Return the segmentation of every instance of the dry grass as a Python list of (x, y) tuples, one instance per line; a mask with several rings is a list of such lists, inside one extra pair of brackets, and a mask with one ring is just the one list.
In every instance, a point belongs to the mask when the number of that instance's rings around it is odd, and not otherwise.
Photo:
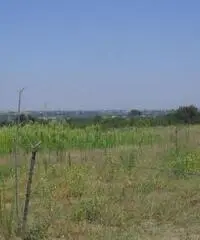
[[(150, 167), (165, 168), (174, 162), (174, 145), (171, 138), (172, 130), (166, 129), (158, 129), (158, 133), (163, 134), (163, 140), (160, 144), (129, 146), (112, 149), (85, 151), (73, 151), (57, 156), (53, 152), (51, 155), (39, 153), (35, 171), (29, 219), (29, 239), (92, 239), (164, 239), (185, 240), (200, 239), (200, 176), (185, 176), (182, 171), (178, 172), (173, 172), (145, 169)], [(9, 214), (12, 204), (14, 181), (13, 173), (8, 171), (4, 177), (4, 184), (1, 188), (3, 208), (5, 216), (1, 218), (2, 226), (8, 227), (9, 223), (4, 217)], [(179, 151), (183, 158), (188, 152), (193, 154), (197, 159), (200, 154), (197, 149), (200, 137), (196, 127), (190, 130), (190, 136), (186, 138), (183, 131), (179, 136)], [(27, 159), (21, 168), (20, 179), (20, 193), (21, 203), (23, 203), (27, 168)], [(2, 234), (2, 238), (9, 235), (8, 231)]]

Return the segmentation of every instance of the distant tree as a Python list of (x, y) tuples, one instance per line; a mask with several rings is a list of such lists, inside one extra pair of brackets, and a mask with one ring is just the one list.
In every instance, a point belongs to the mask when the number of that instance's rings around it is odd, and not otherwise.
[(93, 123), (96, 124), (100, 124), (102, 121), (102, 117), (98, 115), (96, 115), (93, 119)]
[(142, 112), (136, 109), (133, 109), (128, 113), (129, 117), (135, 117), (143, 115), (142, 114)]
[(5, 126), (9, 124), (8, 121), (1, 121), (0, 123), (0, 127)]
[(178, 120), (183, 122), (184, 123), (192, 123), (196, 122), (196, 119), (199, 118), (200, 114), (198, 110), (198, 108), (193, 105), (188, 105), (190, 106), (182, 106), (178, 108), (175, 112), (175, 116), (177, 119)]
[(70, 125), (72, 125), (72, 119), (70, 117), (66, 117), (65, 120), (66, 123)]
[[(22, 114), (24, 113), (20, 114), (19, 119), (19, 121), (22, 125), (23, 124), (31, 122), (35, 122), (36, 120), (33, 116), (28, 114)], [(18, 121), (18, 117), (16, 117), (14, 121), (16, 124)]]

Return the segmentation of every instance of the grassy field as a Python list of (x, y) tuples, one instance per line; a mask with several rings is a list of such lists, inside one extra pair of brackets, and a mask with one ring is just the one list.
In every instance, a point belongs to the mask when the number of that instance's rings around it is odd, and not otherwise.
[[(27, 178), (27, 171), (31, 154), (30, 144), (41, 140), (42, 144), (37, 156), (37, 161), (34, 174), (26, 240), (43, 239), (92, 239), (134, 239), (172, 239), (177, 240), (200, 239), (200, 126), (184, 127), (170, 127), (127, 129), (112, 130), (104, 132), (95, 127), (90, 127), (84, 130), (65, 128), (60, 125), (44, 126), (36, 125), (34, 126), (27, 126), (19, 130), (20, 190), (20, 211), (23, 208)], [(14, 212), (14, 185), (13, 156), (12, 151), (16, 128), (0, 128), (0, 239), (15, 239), (15, 232), (16, 224)]]
[[(40, 150), (47, 151), (51, 150), (57, 151), (77, 149), (91, 149), (102, 148), (100, 149), (115, 147), (120, 145), (139, 144), (148, 144), (152, 142), (159, 141), (159, 137), (153, 128), (147, 128), (123, 129), (124, 130), (118, 129), (107, 131), (101, 131), (98, 126), (91, 126), (84, 129), (71, 129), (70, 127), (59, 124), (53, 124), (45, 125), (36, 124), (32, 125), (27, 125), (23, 127), (18, 131), (19, 139), (19, 145), (20, 149), (30, 151), (30, 143), (34, 143), (38, 141), (42, 141), (42, 149)], [(13, 148), (13, 141), (16, 136), (17, 132), (17, 127), (16, 126), (12, 127), (7, 127), (1, 128), (0, 133), (0, 154), (10, 153)]]

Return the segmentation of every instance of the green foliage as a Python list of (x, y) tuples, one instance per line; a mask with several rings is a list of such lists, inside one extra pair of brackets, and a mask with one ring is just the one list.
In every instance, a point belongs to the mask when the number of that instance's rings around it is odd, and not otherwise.
[(136, 109), (132, 109), (128, 114), (130, 117), (135, 117), (143, 115), (142, 114), (142, 112)]
[(0, 165), (0, 181), (11, 176), (13, 174), (14, 170), (12, 167), (5, 164), (6, 165)]
[(197, 121), (198, 120), (200, 120), (200, 115), (197, 108), (193, 105), (189, 105), (191, 106), (187, 106), (179, 107), (175, 113), (175, 115), (177, 119), (178, 120), (183, 122), (184, 123), (193, 123)]
[[(182, 106), (175, 110), (171, 111), (171, 113), (166, 114), (162, 116), (142, 116), (142, 112), (136, 109), (132, 109), (127, 116), (120, 117), (120, 116), (109, 117), (109, 116), (106, 117), (97, 115), (94, 117), (81, 117), (65, 118), (55, 121), (59, 124), (63, 124), (65, 127), (69, 127), (72, 129), (87, 129), (88, 125), (93, 127), (98, 124), (102, 130), (106, 130), (114, 128), (130, 127), (132, 126), (137, 127), (164, 126), (182, 124), (189, 123), (191, 124), (200, 123), (200, 114), (197, 108), (193, 104), (188, 106)], [(30, 115), (20, 114), (20, 124), (21, 126), (33, 124), (49, 125), (51, 122), (50, 120), (46, 120), (36, 119)], [(1, 126), (14, 126), (17, 122), (17, 118), (12, 122), (7, 121), (5, 119), (1, 122)]]
[(71, 216), (72, 220), (80, 222), (81, 221), (85, 220), (90, 223), (102, 222), (101, 221), (101, 206), (99, 202), (96, 198), (93, 198), (89, 199), (84, 199), (79, 202), (79, 203), (74, 205), (72, 210), (72, 214)]
[(132, 168), (133, 170), (136, 165), (137, 155), (138, 154), (134, 151), (129, 152), (131, 153), (125, 154), (121, 154), (120, 156), (121, 164), (124, 170), (130, 172), (131, 172)]
[(47, 225), (47, 223), (43, 223), (35, 221), (34, 223), (35, 223), (25, 234), (24, 240), (36, 240), (40, 239), (42, 240), (47, 238), (48, 223)]
[(72, 197), (80, 197), (83, 195), (85, 188), (85, 179), (88, 175), (87, 174), (87, 168), (83, 167), (71, 166), (71, 167), (66, 169), (66, 173), (65, 177), (69, 188), (69, 195)]
[(102, 117), (98, 115), (96, 116), (95, 116), (93, 120), (94, 124), (100, 124), (102, 121)]
[(198, 150), (189, 151), (185, 150), (185, 152), (182, 148), (182, 150), (177, 152), (175, 150), (168, 153), (167, 158), (167, 160), (168, 168), (172, 169), (173, 174), (178, 177), (184, 177), (184, 178), (188, 177), (188, 173), (193, 172), (191, 173), (200, 171), (200, 151)]
[[(109, 131), (102, 131), (100, 125), (90, 126), (84, 129), (73, 129), (70, 127), (63, 124), (53, 124), (51, 123), (47, 125), (35, 124), (24, 125), (26, 126), (19, 128), (19, 144), (18, 148), (27, 151), (31, 151), (31, 144), (37, 143), (38, 141), (42, 141), (41, 150), (48, 150), (61, 151), (71, 149), (84, 149), (103, 148), (116, 147), (122, 145), (140, 144), (141, 142), (144, 144), (149, 144), (153, 141), (159, 141), (159, 136), (155, 136), (154, 130), (149, 128), (144, 131), (143, 129), (138, 129), (134, 128), (130, 129), (113, 129)], [(11, 127), (5, 127), (0, 130), (0, 140), (2, 140), (2, 145), (0, 145), (0, 153), (7, 153), (11, 151), (14, 147), (13, 140), (16, 136), (16, 125)]]

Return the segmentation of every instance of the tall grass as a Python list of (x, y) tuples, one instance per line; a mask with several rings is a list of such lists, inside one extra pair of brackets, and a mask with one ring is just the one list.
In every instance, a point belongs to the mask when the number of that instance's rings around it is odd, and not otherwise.
[[(187, 174), (191, 171), (200, 172), (200, 153), (199, 149), (200, 133), (197, 127), (187, 128), (190, 134), (189, 139), (183, 127), (177, 132), (172, 128), (113, 129), (109, 131), (101, 131), (96, 125), (85, 129), (72, 129), (63, 125), (53, 125), (44, 126), (38, 125), (27, 125), (19, 129), (19, 143), (21, 158), (19, 186), (20, 203), (24, 203), (25, 195), (25, 188), (27, 180), (27, 161), (30, 156), (30, 142), (34, 144), (40, 140), (42, 143), (32, 182), (32, 192), (30, 202), (30, 209), (27, 219), (26, 240), (41, 239), (135, 239), (198, 239), (200, 235), (199, 227), (200, 217), (200, 176)], [(13, 216), (13, 206), (14, 174), (11, 166), (4, 161), (4, 165), (0, 163), (0, 239), (15, 239), (15, 223)], [(0, 140), (5, 143), (1, 151), (5, 158), (12, 149), (12, 139), (16, 132), (16, 127), (0, 129)], [(68, 152), (62, 156), (62, 161), (57, 161), (56, 153)], [(6, 142), (2, 141), (5, 136)]]
[[(43, 150), (55, 150), (78, 149), (82, 149), (105, 148), (114, 147), (122, 145), (139, 144), (148, 144), (159, 140), (159, 136), (155, 132), (153, 128), (148, 128), (144, 129), (140, 128), (138, 129), (134, 128), (130, 129), (113, 129), (105, 132), (100, 130), (99, 126), (91, 126), (84, 129), (73, 129), (66, 125), (58, 124), (40, 125), (42, 124), (35, 124), (33, 125), (27, 125), (19, 129), (19, 147), (23, 150), (30, 151), (30, 143), (35, 143), (41, 141)], [(4, 127), (0, 129), (0, 153), (8, 153), (12, 151), (13, 147), (13, 140), (16, 135), (18, 129), (14, 126), (10, 127)]]

